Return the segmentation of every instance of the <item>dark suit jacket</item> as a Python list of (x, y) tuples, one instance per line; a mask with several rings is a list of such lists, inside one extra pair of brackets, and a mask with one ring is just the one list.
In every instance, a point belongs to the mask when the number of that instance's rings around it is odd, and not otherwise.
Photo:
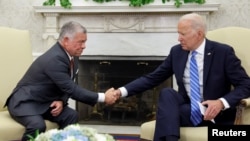
[[(236, 56), (233, 48), (227, 45), (212, 41), (206, 39), (204, 62), (203, 87), (203, 92), (204, 100), (214, 100), (222, 97), (226, 99), (226, 100), (232, 108), (224, 111), (215, 119), (216, 123), (224, 122), (226, 117), (231, 123), (235, 116), (235, 106), (239, 103), (240, 99), (245, 98), (250, 96), (250, 82), (249, 77), (241, 66), (241, 62)], [(145, 76), (143, 76), (124, 86), (128, 91), (128, 96), (130, 96), (144, 91), (148, 89), (152, 88), (161, 83), (165, 80), (169, 78), (173, 75), (175, 75), (178, 87), (178, 92), (185, 98), (187, 102), (190, 102), (189, 98), (185, 89), (183, 81), (183, 77), (184, 71), (188, 57), (189, 52), (182, 49), (180, 45), (176, 45), (171, 49), (170, 53), (162, 64), (153, 72)], [(231, 86), (234, 85), (234, 90), (231, 91)]]
[[(71, 79), (70, 74), (70, 61), (68, 56), (65, 51), (60, 45), (61, 44), (57, 43), (42, 55), (37, 58), (32, 64), (23, 77), (19, 82), (8, 99), (7, 98), (6, 104), (11, 114), (18, 116), (29, 115), (35, 115), (44, 113), (49, 107), (52, 102), (56, 100), (62, 100), (64, 103), (64, 105), (67, 105), (68, 98), (71, 97), (71, 98), (85, 103), (90, 105), (94, 105), (97, 101), (98, 97), (97, 93), (92, 92), (80, 87)], [(75, 57), (74, 73), (74, 77), (76, 76), (76, 72), (78, 68), (78, 59), (79, 58)]]

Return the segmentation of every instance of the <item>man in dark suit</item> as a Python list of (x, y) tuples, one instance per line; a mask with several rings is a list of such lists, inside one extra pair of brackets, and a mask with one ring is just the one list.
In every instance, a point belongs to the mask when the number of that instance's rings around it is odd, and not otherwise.
[[(250, 96), (250, 78), (241, 65), (241, 62), (235, 54), (234, 50), (231, 46), (206, 39), (206, 25), (202, 17), (194, 12), (181, 17), (178, 23), (178, 35), (179, 44), (172, 47), (169, 54), (162, 64), (154, 71), (133, 81), (118, 89), (116, 91), (118, 97), (123, 97), (135, 95), (158, 85), (173, 75), (175, 75), (178, 87), (178, 92), (170, 88), (165, 88), (159, 93), (158, 106), (156, 117), (156, 124), (154, 136), (154, 141), (177, 141), (180, 137), (180, 126), (206, 126), (210, 124), (233, 124), (236, 111), (236, 106), (242, 98), (246, 98)], [(189, 68), (191, 67), (190, 60), (192, 52), (197, 52), (195, 57), (198, 68), (198, 78), (199, 100), (194, 102), (198, 105), (198, 102), (207, 107), (204, 115), (202, 116), (199, 107), (197, 116), (201, 118), (196, 123), (191, 121), (191, 109), (195, 107), (191, 105), (193, 99), (192, 95), (191, 80), (191, 76)], [(230, 89), (232, 85), (234, 88)]]
[(96, 93), (80, 87), (74, 81), (78, 67), (78, 58), (86, 47), (85, 44), (87, 40), (87, 31), (83, 26), (75, 22), (69, 22), (64, 24), (61, 30), (58, 42), (42, 55), (37, 58), (32, 64), (23, 77), (19, 82), (6, 102), (10, 114), (16, 121), (25, 126), (26, 130), (22, 137), (22, 141), (27, 141), (28, 139), (27, 135), (34, 136), (37, 129), (40, 132), (44, 132), (46, 128), (44, 120), (45, 119), (58, 123), (59, 128), (63, 128), (70, 124), (78, 123), (78, 115), (76, 111), (68, 106), (68, 99), (71, 98), (90, 105), (92, 106), (99, 102), (104, 102), (107, 104), (112, 104), (115, 102), (116, 98), (113, 92), (113, 87), (104, 93)]

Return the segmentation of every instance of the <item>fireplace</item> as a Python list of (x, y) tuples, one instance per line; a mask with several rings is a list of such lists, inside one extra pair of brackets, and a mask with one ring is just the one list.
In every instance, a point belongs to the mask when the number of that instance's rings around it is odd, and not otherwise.
[[(119, 56), (113, 57), (100, 57), (102, 56), (94, 57), (94, 56), (85, 58), (82, 56), (79, 63), (79, 72), (77, 81), (79, 85), (90, 90), (98, 92), (104, 92), (111, 87), (118, 88), (135, 79), (152, 71), (159, 65), (160, 65), (165, 57), (137, 57), (139, 56), (133, 57), (132, 56), (128, 57)], [(158, 95), (160, 90), (164, 87), (172, 87), (172, 79), (170, 78), (164, 82), (160, 85), (154, 88), (130, 97), (121, 99), (112, 105), (106, 105), (102, 103), (99, 103), (93, 107), (92, 107), (80, 102), (77, 102), (76, 106), (80, 116), (80, 122), (86, 124), (98, 124), (127, 125), (139, 125), (143, 122), (150, 120), (154, 117), (156, 110)]]

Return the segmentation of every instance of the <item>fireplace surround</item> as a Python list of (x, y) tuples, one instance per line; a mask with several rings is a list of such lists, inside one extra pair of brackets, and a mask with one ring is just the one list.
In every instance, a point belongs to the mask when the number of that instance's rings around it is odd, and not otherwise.
[[(135, 79), (141, 76), (153, 71), (156, 67), (162, 63), (162, 60), (166, 57), (157, 57), (119, 56), (106, 57), (98, 56), (97, 57), (93, 56), (91, 58), (82, 56), (80, 59), (79, 65), (78, 84), (81, 86), (93, 91), (100, 92), (104, 92), (111, 87), (118, 88)], [(138, 94), (134, 96), (126, 98), (121, 99), (111, 106), (100, 103), (93, 107), (87, 105), (77, 101), (76, 108), (79, 113), (81, 123), (88, 124), (101, 124), (108, 125), (112, 124), (125, 125), (139, 125), (143, 122), (150, 120), (154, 117), (156, 110), (158, 95), (159, 91), (164, 87), (172, 87), (172, 79), (170, 78), (164, 82), (160, 85), (154, 88)]]
[[(72, 9), (65, 9), (58, 5), (54, 6), (42, 6), (41, 1), (33, 5), (35, 12), (42, 14), (44, 19), (44, 32), (41, 36), (43, 39), (44, 48), (47, 49), (53, 45), (57, 41), (59, 30), (64, 23), (71, 20), (77, 21), (83, 24), (88, 30), (88, 36), (87, 47), (80, 58), (80, 64), (78, 82), (82, 86), (95, 91), (103, 91), (109, 87), (117, 87), (121, 86), (134, 78), (151, 71), (168, 55), (170, 49), (173, 45), (178, 43), (177, 39), (176, 26), (179, 18), (184, 14), (191, 12), (196, 12), (202, 15), (205, 20), (209, 23), (209, 14), (218, 10), (220, 4), (216, 3), (207, 3), (202, 5), (192, 4), (186, 4), (177, 9), (173, 3), (169, 2), (165, 4), (158, 2), (138, 8), (128, 6), (127, 3), (120, 3), (116, 2), (101, 4), (91, 2), (72, 0)], [(81, 103), (78, 103), (73, 100), (70, 101), (70, 106), (79, 111), (82, 121), (90, 123), (90, 118), (101, 118), (105, 120), (114, 120), (113, 124), (127, 123), (127, 118), (133, 117), (132, 121), (143, 121), (151, 118), (154, 112), (157, 89), (161, 87), (172, 87), (177, 89), (174, 77), (157, 88), (148, 91), (142, 94), (138, 94), (138, 97), (128, 102), (123, 105), (118, 105), (115, 107), (108, 107), (104, 105), (98, 104), (98, 107), (90, 108)], [(139, 97), (141, 101), (136, 103), (131, 102)], [(134, 76), (130, 78), (121, 78), (126, 73), (127, 76)], [(138, 106), (145, 108), (138, 112)], [(38, 57), (42, 52), (36, 54)], [(95, 124), (104, 124), (97, 122)], [(147, 101), (144, 97), (148, 97)]]

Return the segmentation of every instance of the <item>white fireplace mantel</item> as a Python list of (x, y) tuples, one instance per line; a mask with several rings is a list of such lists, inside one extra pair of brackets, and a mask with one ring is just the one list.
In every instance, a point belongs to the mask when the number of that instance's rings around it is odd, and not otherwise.
[(124, 1), (117, 1), (104, 3), (100, 4), (95, 2), (89, 1), (88, 2), (84, 1), (75, 1), (77, 0), (73, 1), (73, 4), (71, 9), (67, 9), (63, 8), (57, 4), (55, 5), (57, 6), (44, 6), (40, 3), (34, 5), (35, 11), (41, 13), (128, 13), (126, 12), (133, 13), (138, 13), (142, 12), (144, 13), (151, 12), (149, 13), (156, 12), (206, 12), (210, 12), (217, 11), (220, 5), (219, 3), (207, 3), (202, 5), (196, 4), (185, 4), (180, 7), (181, 8), (177, 8), (175, 7), (173, 2), (168, 2), (164, 4), (160, 1), (159, 0), (149, 5), (147, 5), (140, 7), (133, 7), (129, 6), (128, 2)]
[(190, 12), (196, 12), (202, 15), (205, 20), (209, 21), (209, 14), (219, 9), (220, 4), (216, 3), (206, 3), (201, 5), (197, 4), (185, 4), (178, 8), (175, 7), (173, 2), (167, 2), (164, 4), (158, 0), (151, 4), (140, 7), (132, 7), (128, 6), (128, 2), (122, 1), (117, 1), (100, 4), (92, 1), (72, 0), (72, 9), (66, 9), (62, 7), (57, 3), (56, 6), (42, 6), (41, 0), (34, 5), (35, 12), (43, 14), (45, 24), (43, 36), (44, 42), (44, 46), (46, 49), (55, 43), (58, 37), (58, 33), (61, 26), (66, 22), (70, 20), (74, 20), (80, 22), (87, 28), (88, 32), (87, 48), (84, 52), (85, 55), (110, 55), (133, 56), (166, 56), (168, 53), (171, 46), (177, 43), (177, 38), (176, 27), (179, 17), (184, 14)]

